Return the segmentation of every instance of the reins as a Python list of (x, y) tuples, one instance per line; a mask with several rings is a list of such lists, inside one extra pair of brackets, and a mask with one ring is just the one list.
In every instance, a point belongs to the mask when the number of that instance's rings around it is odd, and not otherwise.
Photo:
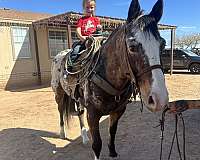
[[(176, 139), (177, 147), (180, 160), (186, 160), (186, 156), (185, 143), (186, 143), (185, 140), (185, 123), (183, 118), (182, 113), (179, 113), (175, 114), (175, 129), (172, 140), (169, 153), (168, 158), (168, 160), (170, 160), (171, 156), (174, 143), (176, 137)], [(162, 113), (162, 117), (160, 121), (160, 124), (157, 126), (156, 127), (160, 126), (161, 128), (161, 138), (160, 136), (161, 140), (160, 153), (160, 160), (162, 160), (163, 149), (164, 135), (164, 131), (165, 127), (164, 129), (165, 121), (165, 116), (166, 112), (170, 109), (167, 107), (166, 106)], [(178, 133), (178, 121), (179, 117), (181, 118), (183, 126), (183, 159), (182, 157), (182, 153), (181, 153), (179, 140)]]
[(163, 67), (161, 66), (163, 65), (156, 64), (158, 65), (154, 65), (144, 68), (142, 72), (137, 74), (137, 78), (139, 79), (140, 78), (145, 74), (155, 69), (161, 69), (161, 71)]

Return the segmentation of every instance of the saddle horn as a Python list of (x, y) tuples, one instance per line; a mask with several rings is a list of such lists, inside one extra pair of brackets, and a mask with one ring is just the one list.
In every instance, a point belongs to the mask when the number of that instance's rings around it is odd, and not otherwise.
[(141, 10), (140, 5), (138, 1), (139, 0), (132, 0), (132, 1), (129, 8), (127, 22), (129, 23), (134, 19), (135, 19), (141, 14)]
[(163, 12), (163, 0), (158, 0), (152, 9), (152, 10), (149, 15), (149, 16), (154, 17), (156, 22), (158, 23), (160, 20), (162, 16)]

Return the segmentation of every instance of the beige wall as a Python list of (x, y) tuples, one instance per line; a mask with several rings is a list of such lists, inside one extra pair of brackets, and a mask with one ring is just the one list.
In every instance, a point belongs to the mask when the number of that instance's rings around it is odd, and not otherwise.
[(12, 42), (11, 28), (8, 26), (0, 26), (0, 76), (0, 88), (11, 89), (9, 88), (14, 88), (35, 84), (37, 83), (37, 77), (32, 75), (35, 71), (36, 73), (36, 69), (35, 52), (34, 45), (33, 32), (31, 27), (30, 29), (30, 36), (29, 34), (30, 40), (30, 48), (32, 56), (32, 58), (26, 59), (14, 59), (13, 53)]
[(37, 35), (38, 49), (40, 65), (41, 74), (42, 82), (43, 84), (48, 83), (50, 83), (51, 76), (50, 72), (52, 59), (51, 59), (49, 55), (48, 44), (48, 29), (45, 27), (41, 27), (43, 28), (38, 28), (37, 31)]
[[(0, 26), (0, 81), (0, 88), (4, 88), (10, 90), (8, 89), (17, 88), (23, 86), (31, 86), (38, 83), (38, 78), (36, 74), (33, 73), (37, 73), (37, 68), (36, 53), (35, 48), (34, 31), (32, 25), (30, 28), (30, 36), (29, 34), (30, 42), (30, 46), (32, 57), (28, 59), (14, 59), (12, 48), (12, 43), (11, 28), (7, 26)], [(40, 65), (42, 84), (50, 84), (51, 74), (50, 72), (51, 68), (52, 58), (51, 58), (49, 53), (48, 38), (48, 28), (46, 27), (40, 27), (36, 29), (37, 36), (38, 50)], [(67, 30), (67, 28), (56, 28), (59, 30)]]
[(48, 31), (51, 30), (67, 30), (67, 28), (52, 28), (42, 27), (37, 29), (37, 33), (38, 49), (40, 62), (40, 66), (42, 82), (44, 84), (50, 84), (51, 76), (51, 72), (50, 74), (51, 69), (52, 57), (50, 57), (49, 49), (48, 38)]

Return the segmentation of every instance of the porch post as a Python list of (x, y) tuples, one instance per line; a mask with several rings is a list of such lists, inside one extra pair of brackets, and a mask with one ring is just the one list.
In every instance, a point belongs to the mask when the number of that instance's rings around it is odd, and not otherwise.
[(37, 65), (36, 64), (37, 68), (37, 72), (38, 80), (38, 84), (41, 85), (42, 83), (41, 75), (40, 62), (39, 56), (38, 47), (37, 35), (35, 26), (33, 26), (34, 34), (35, 48), (36, 57), (36, 61)]
[(173, 73), (173, 52), (174, 48), (175, 36), (175, 29), (171, 29), (171, 58), (170, 56), (171, 60), (170, 73), (171, 76)]
[(72, 46), (72, 42), (71, 29), (71, 25), (69, 25), (67, 26), (68, 30), (68, 34), (67, 32), (68, 38), (68, 48), (71, 48)]

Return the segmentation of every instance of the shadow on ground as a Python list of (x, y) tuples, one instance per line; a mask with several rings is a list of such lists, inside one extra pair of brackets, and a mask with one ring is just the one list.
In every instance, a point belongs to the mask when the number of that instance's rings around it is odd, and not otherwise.
[[(41, 137), (48, 137), (57, 139), (58, 135), (54, 133), (26, 128), (11, 128), (0, 131), (0, 160), (94, 160), (92, 151), (89, 144), (84, 146), (82, 143), (81, 137), (79, 137), (64, 147), (56, 148), (56, 146), (43, 138)], [(157, 125), (161, 114), (151, 114), (146, 110), (142, 113), (140, 113), (140, 108), (137, 107), (139, 102), (135, 102), (138, 103), (129, 105), (126, 112), (121, 119), (119, 123), (116, 139), (116, 149), (120, 155), (119, 160), (158, 160), (160, 151), (160, 128), (152, 128)], [(199, 159), (200, 153), (200, 146), (199, 148), (200, 140), (200, 110), (192, 110), (184, 113), (184, 117), (186, 126), (186, 154), (188, 160), (195, 160)], [(164, 159), (167, 159), (168, 154), (174, 129), (174, 117), (167, 115), (166, 120), (164, 146)], [(107, 143), (108, 135), (108, 119), (106, 119), (100, 123), (101, 138), (102, 136), (103, 146), (101, 154), (101, 160), (109, 160), (108, 155)], [(175, 160), (179, 159), (176, 147), (175, 145), (174, 148), (171, 160)], [(182, 137), (182, 125), (179, 123), (179, 136)], [(182, 145), (182, 138), (180, 138), (180, 142)]]
[(5, 89), (6, 91), (15, 92), (20, 92), (25, 91), (36, 90), (44, 88), (47, 88), (51, 86), (49, 84), (45, 84), (43, 85), (35, 85), (23, 87), (21, 86), (14, 87), (10, 87)]

